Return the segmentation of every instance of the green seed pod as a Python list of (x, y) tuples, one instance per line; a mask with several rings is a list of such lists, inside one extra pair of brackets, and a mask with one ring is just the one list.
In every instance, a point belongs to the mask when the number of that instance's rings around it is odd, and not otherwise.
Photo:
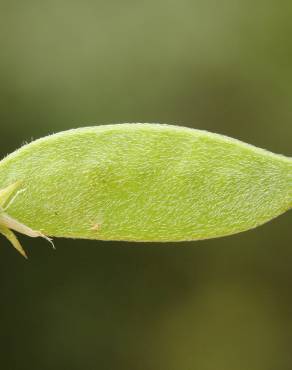
[(30, 236), (81, 238), (105, 240), (146, 241), (159, 242), (197, 240), (224, 236), (248, 230), (266, 222), (292, 207), (292, 159), (272, 153), (224, 136), (194, 129), (158, 124), (117, 124), (77, 129), (59, 133), (30, 143), (3, 159), (0, 164), (0, 232), (6, 236), (18, 250), (24, 253), (11, 229)]

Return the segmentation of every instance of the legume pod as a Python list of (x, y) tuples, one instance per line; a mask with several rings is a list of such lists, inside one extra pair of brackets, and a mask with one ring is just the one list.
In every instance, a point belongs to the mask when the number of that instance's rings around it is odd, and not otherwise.
[(106, 240), (146, 241), (150, 242), (185, 241), (219, 237), (244, 231), (262, 224), (281, 214), (292, 207), (292, 159), (266, 151), (225, 136), (183, 127), (155, 124), (116, 124), (70, 130), (43, 138), (24, 146), (5, 158), (0, 163), (0, 230), (21, 253), (25, 255), (12, 230), (31, 236), (78, 238)]

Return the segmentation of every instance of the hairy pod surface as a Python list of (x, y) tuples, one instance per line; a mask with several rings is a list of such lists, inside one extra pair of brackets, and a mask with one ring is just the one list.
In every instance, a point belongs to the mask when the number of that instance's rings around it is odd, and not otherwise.
[(47, 236), (109, 240), (146, 241), (185, 241), (218, 237), (245, 231), (264, 223), (288, 210), (292, 205), (292, 159), (288, 158), (221, 135), (183, 127), (155, 124), (116, 124), (70, 130), (39, 139), (21, 148), (5, 158), (0, 163), (0, 232), (6, 235), (12, 229), (31, 236)]

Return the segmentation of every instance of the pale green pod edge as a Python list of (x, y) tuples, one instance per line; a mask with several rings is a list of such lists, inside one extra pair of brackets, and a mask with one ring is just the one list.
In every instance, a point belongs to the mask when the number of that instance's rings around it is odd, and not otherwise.
[(25, 255), (12, 230), (31, 236), (78, 238), (113, 240), (160, 242), (197, 240), (224, 236), (248, 230), (264, 223), (281, 214), (292, 207), (292, 159), (253, 146), (228, 137), (199, 130), (171, 125), (137, 123), (108, 125), (70, 130), (43, 138), (26, 145), (0, 161), (0, 232), (5, 235), (20, 252)]

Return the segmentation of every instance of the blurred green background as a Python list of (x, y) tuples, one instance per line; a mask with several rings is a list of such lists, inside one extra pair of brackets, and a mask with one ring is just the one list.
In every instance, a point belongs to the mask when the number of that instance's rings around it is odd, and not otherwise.
[[(53, 0), (48, 2), (31, 0), (0, 0), (0, 151), (1, 157), (14, 150), (26, 141), (69, 128), (107, 123), (130, 122), (151, 122), (174, 123), (229, 135), (272, 151), (292, 156), (292, 42), (292, 3), (287, 1), (230, 0), (130, 1)], [(1, 237), (0, 260), (0, 368), (10, 370), (82, 370), (292, 370), (292, 266), (291, 231), (292, 213), (288, 213), (253, 231), (217, 240), (167, 245), (56, 239), (57, 251), (52, 251), (45, 241), (21, 238), (30, 256), (27, 263)]]

